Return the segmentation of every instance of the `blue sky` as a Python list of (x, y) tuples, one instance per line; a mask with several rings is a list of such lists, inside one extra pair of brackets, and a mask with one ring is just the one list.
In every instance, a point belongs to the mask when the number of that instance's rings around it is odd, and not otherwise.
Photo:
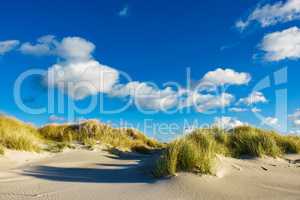
[[(147, 1), (83, 1), (75, 0), (71, 2), (53, 1), (3, 1), (0, 7), (0, 42), (1, 97), (0, 102), (0, 110), (4, 113), (15, 116), (23, 120), (39, 125), (51, 122), (62, 122), (85, 118), (95, 118), (105, 122), (118, 123), (121, 119), (136, 124), (143, 124), (137, 128), (143, 129), (145, 119), (149, 119), (151, 124), (178, 123), (182, 129), (173, 132), (182, 133), (183, 121), (191, 122), (195, 120), (202, 124), (222, 123), (231, 126), (247, 123), (260, 127), (274, 129), (284, 132), (297, 132), (300, 124), (298, 80), (300, 51), (300, 6), (298, 0), (278, 1), (231, 0), (227, 1)], [(104, 83), (90, 93), (85, 91), (79, 97), (59, 85), (56, 78), (52, 83), (45, 83), (45, 76), (34, 76), (27, 79), (22, 86), (22, 99), (24, 104), (33, 108), (49, 106), (47, 90), (52, 87), (57, 93), (64, 93), (64, 99), (70, 99), (83, 109), (93, 97), (105, 96), (90, 113), (85, 114), (75, 113), (71, 120), (70, 113), (75, 111), (65, 103), (60, 103), (65, 112), (47, 111), (41, 114), (31, 114), (23, 111), (15, 101), (13, 91), (15, 82), (21, 73), (33, 68), (55, 73), (62, 71), (77, 77), (63, 76), (63, 82), (89, 80), (95, 83), (104, 81)], [(187, 96), (191, 95), (186, 86), (187, 82), (194, 87), (208, 82), (216, 84), (218, 89), (226, 87), (226, 92), (218, 90), (218, 94), (225, 92), (226, 96), (220, 100), (220, 96), (205, 87), (195, 94), (199, 96), (198, 110), (187, 104)], [(156, 110), (155, 114), (146, 114), (133, 105), (121, 112), (113, 114), (105, 114), (98, 109), (102, 105), (107, 110), (120, 107), (126, 103), (130, 98), (142, 107)], [(150, 90), (159, 96), (138, 98), (127, 89), (133, 85), (138, 85), (146, 91)], [(271, 86), (254, 91), (260, 80), (270, 77)], [(100, 71), (106, 67), (112, 71), (112, 76), (96, 77), (92, 73)], [(287, 74), (287, 79), (280, 85), (275, 84), (274, 72), (282, 69), (279, 80)], [(173, 135), (159, 134), (157, 130), (149, 128), (145, 130), (149, 135), (154, 135), (159, 138), (173, 137)], [(80, 69), (90, 66), (91, 71), (83, 77), (74, 74), (74, 69)], [(165, 89), (164, 84), (171, 81), (181, 86), (180, 90), (175, 88)], [(132, 84), (122, 78), (120, 72), (125, 72), (130, 76)], [(169, 110), (180, 107), (178, 111), (171, 114), (164, 112), (163, 107)], [(187, 70), (190, 70), (191, 81), (187, 81)], [(285, 106), (284, 97), (280, 96), (287, 92), (287, 102)], [(151, 87), (146, 82), (154, 83), (158, 88)], [(182, 101), (178, 103), (175, 99), (179, 97)], [(58, 107), (58, 99), (54, 104)], [(56, 63), (59, 69), (53, 67)], [(182, 91), (187, 93), (181, 95)]]

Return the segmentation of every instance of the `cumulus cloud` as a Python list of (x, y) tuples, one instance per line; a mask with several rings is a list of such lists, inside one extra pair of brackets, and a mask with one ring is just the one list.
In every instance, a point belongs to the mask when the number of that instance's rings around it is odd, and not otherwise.
[(261, 92), (255, 91), (251, 93), (248, 97), (242, 98), (239, 100), (237, 104), (239, 105), (240, 104), (251, 105), (259, 103), (266, 103), (267, 101), (267, 100), (263, 93)]
[(285, 59), (299, 59), (300, 57), (300, 29), (297, 27), (292, 27), (281, 31), (275, 32), (265, 35), (260, 45), (261, 50), (264, 51), (264, 59), (267, 61), (279, 61)]
[(196, 108), (198, 112), (204, 112), (213, 109), (219, 108), (223, 108), (230, 105), (234, 100), (235, 99), (233, 95), (226, 93), (222, 93), (222, 94), (217, 96), (211, 95), (201, 95), (204, 96), (204, 99), (200, 98), (198, 102), (198, 104), (196, 104)]
[(235, 25), (238, 29), (243, 30), (247, 27), (252, 23), (254, 22), (258, 22), (261, 26), (262, 27), (266, 27), (280, 23), (287, 22), (300, 19), (300, 1), (298, 0), (289, 0), (285, 1), (280, 1), (273, 4), (258, 5), (245, 20), (241, 20), (237, 21)]
[(185, 99), (181, 102), (179, 106), (182, 108), (187, 107), (194, 107), (198, 112), (202, 112), (202, 113), (213, 109), (222, 108), (229, 106), (234, 100), (235, 99), (233, 95), (228, 93), (222, 93), (219, 95), (207, 94), (203, 94), (196, 92), (190, 92)]
[(10, 51), (11, 51), (16, 48), (19, 44), (20, 42), (17, 40), (8, 40), (4, 41), (0, 41), (0, 55), (3, 55)]
[(95, 48), (95, 45), (89, 41), (83, 38), (77, 37), (66, 37), (59, 41), (52, 35), (46, 35), (38, 38), (36, 43), (34, 44), (28, 42), (21, 44), (20, 51), (25, 54), (40, 56), (43, 55), (54, 55), (59, 57), (69, 62), (78, 62), (87, 61), (92, 58), (92, 54)]
[(256, 113), (261, 112), (261, 109), (255, 107), (251, 109), (251, 112)]
[(176, 97), (177, 93), (170, 88), (160, 89), (143, 82), (130, 82), (126, 84), (119, 84), (119, 71), (109, 66), (104, 65), (100, 63), (91, 56), (95, 48), (95, 45), (89, 41), (79, 37), (66, 37), (59, 41), (53, 36), (48, 35), (38, 39), (36, 44), (24, 43), (20, 49), (23, 53), (35, 55), (53, 55), (61, 58), (61, 61), (49, 68), (44, 80), (48, 87), (55, 87), (77, 100), (83, 99), (88, 96), (100, 93), (105, 93), (117, 97), (124, 97), (129, 96), (133, 98), (137, 106), (150, 109), (167, 109), (173, 107), (177, 101)]
[(33, 44), (29, 42), (26, 42), (22, 44), (19, 50), (24, 54), (33, 55), (38, 56), (55, 54), (55, 50), (56, 46), (58, 43), (55, 39), (55, 36), (50, 35), (46, 35), (39, 38), (37, 40), (36, 44)]
[(37, 39), (37, 43), (33, 44), (28, 42), (21, 44), (20, 51), (25, 54), (29, 54), (37, 56), (48, 55), (56, 56), (59, 58), (59, 62), (49, 67), (48, 72), (45, 74), (44, 81), (48, 87), (55, 87), (77, 100), (85, 98), (85, 97), (99, 93), (109, 93), (118, 81), (119, 73), (116, 69), (102, 64), (93, 58), (92, 54), (95, 48), (95, 45), (86, 39), (78, 37), (66, 37), (61, 40), (57, 40), (53, 35), (47, 35)]
[(115, 89), (111, 91), (111, 95), (113, 96), (124, 97), (128, 96), (134, 99), (135, 103), (138, 107), (143, 108), (154, 110), (166, 110), (173, 107), (177, 105), (178, 99), (179, 94), (171, 88), (167, 87), (163, 89), (158, 88), (154, 85), (149, 83), (143, 82), (134, 81), (128, 83), (124, 85), (118, 85), (113, 88)]
[(244, 123), (240, 121), (235, 118), (224, 116), (220, 117), (216, 117), (213, 124), (212, 125), (212, 126), (220, 128), (225, 130), (229, 130), (234, 128), (237, 127), (247, 125), (247, 123)]
[(279, 122), (278, 118), (272, 117), (267, 117), (262, 120), (262, 124), (268, 125), (271, 126), (278, 126), (278, 120)]
[[(24, 43), (19, 50), (26, 54), (39, 55), (50, 55), (59, 57), (58, 62), (50, 67), (45, 75), (44, 80), (48, 87), (54, 87), (67, 94), (73, 98), (79, 100), (91, 95), (101, 93), (105, 93), (112, 97), (125, 98), (129, 98), (133, 99), (136, 106), (140, 108), (144, 108), (154, 110), (167, 110), (177, 106), (181, 109), (188, 107), (193, 107), (199, 112), (203, 112), (217, 108), (223, 108), (230, 105), (235, 99), (233, 95), (228, 93), (222, 93), (218, 95), (207, 93), (201, 93), (201, 91), (195, 91), (183, 88), (175, 88), (168, 87), (160, 88), (151, 83), (145, 82), (133, 81), (122, 84), (119, 81), (119, 71), (109, 66), (104, 65), (93, 58), (92, 54), (95, 49), (95, 45), (89, 41), (79, 37), (66, 37), (60, 40), (51, 35), (40, 37), (35, 43)], [(231, 69), (219, 69), (209, 72), (200, 80), (200, 84), (208, 83), (219, 86), (228, 85), (238, 85), (247, 84), (251, 78), (249, 74), (242, 72), (236, 72)]]
[(233, 107), (228, 109), (230, 110), (228, 111), (235, 112), (245, 112), (249, 110), (245, 108)]
[(95, 45), (92, 43), (82, 38), (78, 37), (66, 37), (57, 45), (56, 54), (59, 56), (69, 61), (74, 62), (78, 62), (89, 61), (92, 57), (92, 53), (95, 49)]
[(297, 109), (294, 113), (288, 116), (290, 121), (292, 122), (294, 126), (300, 126), (300, 109)]
[(207, 72), (202, 79), (200, 83), (201, 85), (214, 86), (233, 85), (239, 85), (248, 84), (248, 83), (251, 79), (251, 78), (250, 74), (242, 72), (237, 72), (231, 69), (225, 69), (219, 68), (215, 70)]
[[(201, 112), (205, 112), (214, 109), (223, 108), (231, 105), (235, 98), (232, 94), (222, 92), (218, 94), (211, 94), (210, 89), (215, 87), (227, 85), (240, 85), (247, 84), (251, 80), (251, 76), (247, 73), (243, 72), (237, 72), (231, 69), (223, 69), (219, 68), (205, 74), (202, 79), (200, 79), (198, 87), (194, 88), (194, 90), (189, 90), (182, 88), (175, 90), (169, 87), (162, 89), (155, 87), (144, 82), (140, 82), (134, 81), (129, 83), (125, 85), (119, 85), (112, 90), (111, 96), (128, 96), (132, 97), (139, 106), (162, 110), (163, 109), (170, 108), (176, 106), (180, 109), (188, 107), (193, 107), (196, 111)], [(208, 91), (208, 93), (204, 93), (203, 90)]]
[(197, 91), (190, 91), (183, 89), (175, 90), (170, 87), (162, 88), (164, 89), (159, 88), (154, 85), (148, 83), (142, 82), (133, 81), (128, 83), (124, 85), (118, 85), (114, 87), (110, 94), (111, 96), (124, 97), (132, 97), (137, 107), (149, 109), (154, 110), (166, 110), (177, 106), (178, 109), (182, 109), (188, 107), (192, 107), (198, 112), (205, 112), (212, 109), (223, 108), (230, 105), (234, 100), (234, 96), (228, 93), (222, 93), (219, 95), (207, 94), (203, 94)]
[(103, 65), (98, 62), (94, 60), (90, 60), (82, 62), (75, 62), (59, 63), (54, 65), (50, 67), (45, 77), (45, 81), (49, 87), (57, 87), (62, 91), (66, 93), (73, 98), (78, 100), (86, 97), (92, 95), (99, 93), (108, 93), (112, 90), (113, 86), (117, 83), (119, 75), (118, 71), (108, 66)]

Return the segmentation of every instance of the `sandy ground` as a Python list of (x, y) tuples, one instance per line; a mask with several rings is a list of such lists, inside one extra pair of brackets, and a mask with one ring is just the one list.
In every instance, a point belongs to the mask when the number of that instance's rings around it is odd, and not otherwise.
[(131, 154), (123, 154), (116, 156), (104, 151), (72, 150), (53, 155), (47, 154), (38, 155), (34, 154), (11, 152), (4, 157), (0, 157), (0, 200), (25, 200), (29, 199), (62, 200), (70, 200), (129, 199), (145, 200), (150, 199), (176, 199), (231, 199), (281, 199), (300, 199), (300, 160), (300, 156), (288, 156), (289, 160), (279, 159), (248, 159), (240, 160), (229, 158), (219, 157), (215, 176), (200, 176), (184, 173), (180, 173), (175, 177), (159, 180), (153, 179), (148, 170), (149, 164), (153, 164), (153, 158), (149, 156), (143, 156)]

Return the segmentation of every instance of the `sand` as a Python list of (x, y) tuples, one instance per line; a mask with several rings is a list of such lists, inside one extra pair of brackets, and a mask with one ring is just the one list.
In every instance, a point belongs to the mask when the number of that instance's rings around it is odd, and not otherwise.
[[(300, 199), (300, 164), (298, 160), (300, 156), (290, 156), (285, 159), (273, 159), (269, 158), (259, 159), (245, 159), (241, 160), (230, 158), (218, 157), (217, 161), (216, 176), (199, 176), (181, 172), (174, 177), (156, 180), (152, 177), (148, 170), (153, 161), (153, 156), (120, 153), (119, 157), (103, 150), (90, 151), (77, 149), (55, 154), (36, 154), (11, 152), (4, 157), (0, 157), (0, 200), (23, 200), (32, 199), (37, 200), (41, 199), (50, 200), (92, 200), (135, 199), (140, 200), (157, 199), (179, 199), (231, 199), (281, 199)], [(13, 158), (18, 158), (17, 163)]]

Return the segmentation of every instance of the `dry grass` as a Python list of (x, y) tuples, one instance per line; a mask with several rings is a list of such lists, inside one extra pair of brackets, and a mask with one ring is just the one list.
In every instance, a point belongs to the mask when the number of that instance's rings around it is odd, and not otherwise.
[(217, 148), (216, 142), (212, 136), (208, 134), (204, 134), (200, 131), (197, 131), (183, 138), (176, 140), (168, 145), (164, 152), (160, 158), (157, 162), (154, 172), (153, 171), (154, 176), (159, 177), (173, 175), (179, 171), (191, 172), (203, 174), (211, 174), (215, 156)]
[(66, 124), (50, 124), (38, 129), (32, 125), (26, 124), (14, 118), (1, 115), (0, 118), (0, 153), (2, 153), (4, 148), (28, 151), (40, 151), (42, 146), (44, 146), (44, 150), (54, 152), (59, 152), (66, 148), (71, 148), (73, 143), (80, 143), (84, 145), (89, 149), (93, 149), (95, 145), (100, 144), (113, 148), (117, 148), (124, 151), (135, 151), (141, 153), (148, 153), (157, 148), (163, 147), (158, 141), (149, 138), (137, 130), (121, 128), (114, 128), (95, 120), (86, 121), (79, 124), (74, 124), (70, 125)]
[(39, 137), (39, 134), (37, 130), (34, 126), (27, 124), (24, 123), (14, 118), (1, 115), (0, 118), (0, 145), (1, 145), (6, 148), (11, 149), (29, 151), (36, 151), (36, 152), (40, 151), (40, 145), (41, 141)]
[(143, 134), (138, 131), (131, 129), (119, 128), (113, 128), (107, 125), (95, 120), (89, 120), (77, 125), (48, 125), (39, 129), (40, 134), (46, 139), (66, 143), (79, 142), (86, 146), (90, 149), (93, 149), (96, 144), (106, 145), (112, 148), (117, 148), (125, 151), (129, 151), (133, 150), (141, 153), (145, 153), (153, 149), (157, 148), (161, 146), (161, 144), (155, 140), (147, 137)]
[(174, 175), (176, 172), (181, 171), (205, 174), (211, 174), (214, 163), (214, 159), (217, 154), (221, 154), (227, 156), (239, 157), (244, 156), (260, 157), (264, 156), (279, 157), (283, 154), (290, 153), (300, 153), (300, 136), (281, 135), (277, 133), (259, 129), (248, 126), (241, 126), (227, 132), (216, 128), (208, 129), (199, 129), (183, 137), (172, 142), (166, 147), (157, 163), (153, 174), (157, 177)]
[(4, 153), (4, 148), (1, 144), (0, 147), (0, 155), (4, 155), (5, 151)]
[(261, 157), (265, 155), (269, 156), (274, 157), (280, 156), (282, 153), (274, 138), (271, 134), (266, 131), (265, 131), (255, 128), (247, 126), (242, 126), (244, 127), (239, 127), (232, 130), (231, 139), (231, 146), (229, 146), (229, 147), (234, 154), (235, 155), (239, 157), (240, 156), (245, 155), (257, 157)]
[(286, 153), (300, 153), (300, 138), (299, 136), (289, 135), (284, 135), (286, 136), (280, 135), (274, 132), (270, 132), (270, 133), (276, 142), (281, 151), (281, 152)]
[(150, 153), (154, 150), (164, 148), (161, 156), (157, 162), (154, 173), (157, 177), (173, 175), (177, 172), (182, 171), (204, 174), (211, 174), (214, 163), (215, 155), (220, 154), (227, 156), (240, 157), (245, 155), (256, 157), (268, 156), (277, 157), (287, 153), (300, 153), (300, 136), (283, 135), (270, 131), (263, 130), (248, 126), (238, 127), (229, 131), (226, 131), (215, 128), (209, 129), (199, 129), (183, 137), (172, 142), (165, 146), (153, 139), (149, 138), (145, 135), (137, 130), (124, 128), (114, 128), (95, 120), (86, 121), (79, 124), (67, 125), (68, 124), (56, 125), (48, 125), (38, 129), (31, 125), (22, 122), (14, 118), (0, 115), (0, 154), (4, 154), (4, 148), (11, 149), (29, 151), (40, 151), (42, 145), (47, 147), (43, 149), (53, 152), (59, 152), (66, 148), (73, 148), (73, 143), (80, 143), (89, 149), (93, 149), (98, 144), (123, 151), (133, 151), (141, 153)]

